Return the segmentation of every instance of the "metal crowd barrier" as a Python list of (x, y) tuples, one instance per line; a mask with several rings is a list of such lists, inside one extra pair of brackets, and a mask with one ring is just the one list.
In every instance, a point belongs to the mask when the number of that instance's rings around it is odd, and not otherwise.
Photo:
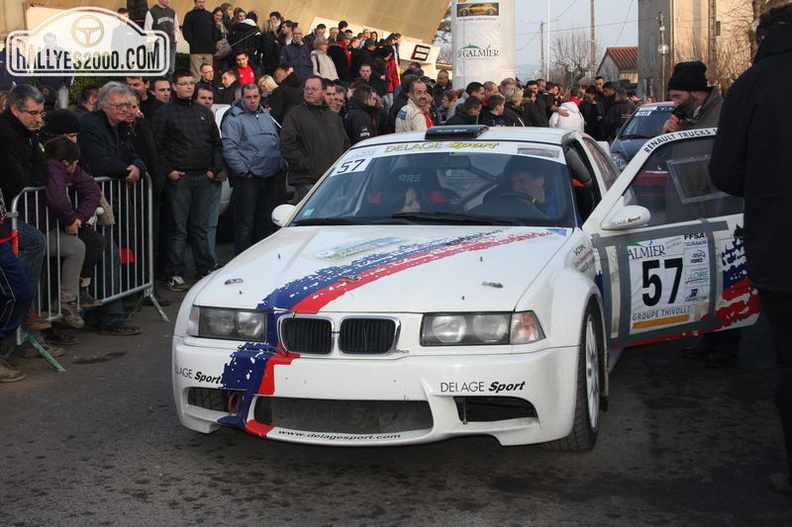
[[(104, 304), (136, 294), (141, 294), (129, 317), (137, 313), (145, 301), (149, 301), (157, 310), (163, 322), (169, 320), (154, 295), (154, 226), (153, 189), (150, 177), (144, 173), (143, 177), (133, 185), (129, 185), (123, 180), (105, 177), (95, 178), (112, 210), (116, 223), (111, 226), (101, 226), (97, 220), (96, 229), (105, 237), (105, 250), (102, 258), (95, 267), (89, 290), (92, 296)], [(51, 322), (56, 322), (62, 317), (60, 296), (61, 282), (61, 267), (60, 242), (52, 252), (45, 244), (45, 256), (38, 288), (34, 293), (32, 312)], [(46, 241), (48, 231), (57, 226), (55, 222), (50, 222), (46, 210), (43, 187), (27, 187), (11, 203), (9, 214), (12, 231), (17, 233), (20, 220), (43, 232)], [(66, 371), (29, 333), (20, 327), (17, 332), (16, 346), (28, 341), (58, 372)], [(13, 353), (13, 347), (7, 355)]]

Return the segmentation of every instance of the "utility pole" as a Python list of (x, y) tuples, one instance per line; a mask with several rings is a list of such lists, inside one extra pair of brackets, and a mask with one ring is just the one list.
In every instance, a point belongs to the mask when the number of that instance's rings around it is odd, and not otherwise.
[(550, 26), (550, 0), (547, 0), (546, 5), (547, 22), (545, 26), (546, 33), (542, 33), (545, 35), (544, 46), (544, 54), (545, 58), (543, 63), (544, 65), (544, 71), (543, 75), (545, 80), (549, 80), (550, 64), (549, 66), (550, 56), (549, 50), (550, 44), (549, 42), (550, 38), (549, 34)]
[(658, 52), (661, 56), (661, 84), (659, 92), (661, 94), (658, 100), (665, 100), (666, 82), (665, 78), (666, 74), (666, 56), (669, 51), (669, 47), (665, 42), (665, 30), (664, 15), (662, 11), (660, 11), (657, 18), (659, 25), (660, 39), (661, 43), (658, 47)]
[(590, 83), (593, 83), (595, 75), (596, 61), (596, 49), (595, 26), (595, 0), (590, 0), (590, 46), (589, 69), (589, 73)]
[(718, 72), (717, 57), (717, 16), (717, 0), (709, 0), (708, 34), (708, 69), (714, 73)]
[(547, 68), (544, 43), (546, 38), (545, 31), (545, 22), (541, 20), (540, 24), (541, 46), (541, 64), (542, 78), (547, 80)]

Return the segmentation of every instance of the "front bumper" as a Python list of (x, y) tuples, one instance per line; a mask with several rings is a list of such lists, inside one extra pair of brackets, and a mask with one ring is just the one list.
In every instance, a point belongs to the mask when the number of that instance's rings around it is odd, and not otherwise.
[(503, 445), (540, 443), (568, 436), (574, 419), (578, 351), (575, 346), (538, 349), (519, 353), (417, 356), (403, 353), (387, 357), (361, 357), (347, 358), (279, 355), (268, 351), (246, 350), (228, 351), (228, 342), (176, 337), (173, 343), (173, 390), (179, 419), (185, 427), (208, 434), (223, 425), (242, 428), (251, 434), (278, 440), (325, 445), (389, 445), (423, 443), (466, 435), (492, 435)]

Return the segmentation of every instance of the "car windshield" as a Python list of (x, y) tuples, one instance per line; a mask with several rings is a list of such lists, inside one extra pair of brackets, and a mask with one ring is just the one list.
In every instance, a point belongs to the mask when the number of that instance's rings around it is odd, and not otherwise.
[(352, 150), (339, 160), (308, 200), (303, 204), (291, 225), (366, 224), (424, 224), (519, 225), (572, 227), (578, 223), (572, 196), (572, 184), (560, 147), (551, 145), (510, 145), (510, 152), (504, 153), (447, 148), (448, 143), (414, 143), (419, 146), (439, 151), (406, 153), (402, 150), (387, 150), (403, 145), (384, 145), (367, 149)]
[(636, 138), (646, 139), (654, 137), (661, 134), (663, 125), (668, 119), (674, 108), (670, 105), (666, 106), (642, 107), (637, 110), (631, 117), (620, 132), (619, 138), (623, 139)]

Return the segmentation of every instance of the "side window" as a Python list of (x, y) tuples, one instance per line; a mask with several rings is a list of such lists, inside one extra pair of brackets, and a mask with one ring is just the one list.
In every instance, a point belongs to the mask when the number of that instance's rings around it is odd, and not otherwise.
[(610, 158), (604, 154), (595, 142), (588, 138), (584, 138), (584, 140), (588, 149), (591, 153), (593, 159), (602, 175), (604, 184), (606, 189), (609, 189), (618, 177), (620, 173), (618, 169)]
[(658, 147), (649, 157), (631, 183), (625, 196), (628, 203), (640, 205), (647, 208), (651, 213), (651, 226), (688, 221), (704, 218), (711, 218), (743, 212), (743, 201), (719, 191), (711, 182), (708, 168), (714, 137), (671, 142)]

